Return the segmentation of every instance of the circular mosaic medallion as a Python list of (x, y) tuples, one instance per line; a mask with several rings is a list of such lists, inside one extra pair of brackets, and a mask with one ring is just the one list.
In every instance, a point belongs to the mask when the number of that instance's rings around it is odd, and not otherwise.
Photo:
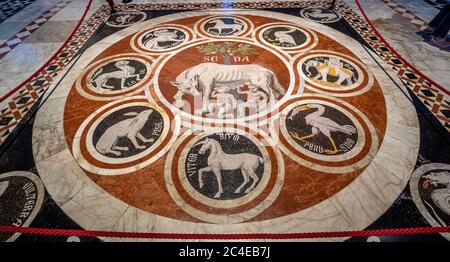
[(107, 21), (106, 20), (106, 24), (112, 27), (127, 27), (145, 20), (147, 18), (147, 14), (144, 12), (133, 10), (129, 10), (131, 11), (122, 11), (111, 14)]
[(178, 112), (183, 116), (204, 122), (231, 121), (237, 119), (245, 119), (254, 118), (272, 110), (285, 100), (287, 95), (293, 91), (294, 77), (291, 67), (282, 56), (271, 50), (249, 42), (238, 40), (216, 40), (191, 45), (172, 55), (162, 62), (156, 73), (154, 80), (154, 101), (160, 101), (166, 106)]
[[(165, 153), (175, 138), (172, 131), (176, 132), (177, 128), (172, 121), (172, 117), (162, 109), (154, 104), (150, 104), (137, 97), (133, 97), (105, 105), (85, 120), (79, 128), (73, 141), (73, 153), (83, 168), (91, 172), (103, 175), (117, 175), (135, 171), (144, 167), (158, 158), (160, 154)], [(169, 130), (174, 127), (176, 130)]]
[[(441, 163), (431, 163), (429, 164), (425, 164), (416, 169), (412, 175), (409, 184), (412, 197), (414, 202), (421, 213), (431, 226), (450, 226), (450, 165)], [(443, 236), (450, 240), (450, 233), (444, 233)]]
[[(309, 163), (310, 168), (333, 173), (348, 172), (361, 168), (369, 163), (378, 149), (378, 139), (374, 127), (367, 118), (356, 108), (345, 102), (329, 97), (323, 97), (309, 94), (303, 97), (291, 100), (282, 110), (279, 122), (274, 123), (272, 135), (280, 137), (282, 151), (301, 164)], [(275, 126), (280, 126), (280, 135), (277, 134)], [(330, 167), (329, 162), (336, 163)]]
[[(0, 225), (10, 225), (20, 227), (26, 227), (30, 225), (38, 213), (42, 205), (45, 194), (44, 187), (39, 177), (32, 173), (21, 171), (15, 171), (6, 173), (0, 175)], [(0, 236), (0, 242), (13, 241), (21, 234), (17, 233), (2, 233)]]
[(339, 21), (341, 18), (339, 14), (339, 13), (333, 11), (333, 10), (314, 7), (307, 7), (309, 8), (305, 8), (300, 11), (300, 16), (304, 18), (315, 22), (322, 23), (333, 23)]
[(192, 30), (184, 26), (180, 25), (163, 25), (161, 26), (157, 26), (145, 31), (137, 33), (131, 38), (131, 46), (135, 51), (143, 53), (157, 54), (169, 52), (175, 50), (179, 48), (188, 41), (192, 40), (193, 36)]
[(288, 52), (303, 52), (309, 50), (313, 48), (317, 45), (318, 41), (317, 35), (311, 30), (294, 25), (290, 24), (280, 23), (274, 23), (258, 28), (256, 31), (256, 35), (260, 41), (267, 45), (284, 50)]
[(224, 38), (231, 37), (244, 36), (250, 33), (253, 28), (253, 23), (249, 20), (241, 16), (210, 16), (197, 22), (195, 27), (198, 33), (204, 36), (216, 38)]
[(306, 53), (298, 57), (299, 61), (297, 65), (297, 69), (301, 77), (305, 79), (308, 85), (307, 88), (319, 93), (332, 95), (335, 96), (352, 96), (359, 95), (369, 90), (372, 86), (374, 81), (372, 75), (365, 66), (354, 58), (336, 52), (315, 50)]
[[(272, 148), (267, 146), (268, 137), (264, 135), (253, 135), (240, 129), (229, 128), (224, 130), (216, 128), (199, 134), (195, 134), (189, 131), (184, 134), (169, 153), (166, 163), (165, 176), (169, 192), (174, 200), (188, 213), (205, 221), (215, 223), (233, 223), (248, 219), (261, 213), (265, 206), (269, 205), (280, 191), (280, 187), (283, 182), (284, 170), (279, 161), (281, 156)], [(208, 207), (206, 212), (201, 206)], [(280, 173), (274, 173), (275, 169)], [(173, 166), (176, 161), (177, 165)]]
[(151, 73), (153, 60), (149, 57), (137, 54), (122, 54), (108, 57), (99, 60), (93, 63), (83, 71), (76, 81), (76, 87), (78, 92), (85, 97), (95, 100), (115, 100), (139, 92), (144, 85), (151, 82)]

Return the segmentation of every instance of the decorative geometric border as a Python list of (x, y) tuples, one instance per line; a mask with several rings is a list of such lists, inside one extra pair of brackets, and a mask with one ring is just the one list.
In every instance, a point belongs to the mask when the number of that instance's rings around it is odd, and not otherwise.
[(74, 0), (62, 0), (54, 6), (48, 10), (29, 24), (19, 32), (10, 38), (0, 46), (0, 59), (6, 55), (10, 52), (27, 38), (35, 31), (48, 21), (61, 10), (71, 2)]
[[(105, 5), (93, 14), (91, 18), (83, 23), (71, 41), (48, 67), (16, 93), (13, 97), (13, 101), (9, 102), (5, 108), (0, 111), (0, 146), (16, 126), (49, 86), (57, 75), (61, 72), (100, 24), (105, 21), (109, 14), (109, 8)], [(433, 114), (450, 133), (450, 97), (431, 83), (415, 73), (413, 69), (406, 65), (381, 41), (363, 18), (343, 2), (338, 1), (337, 10), (383, 60), (393, 68), (408, 87)], [(313, 0), (308, 1), (288, 2), (275, 2), (215, 3), (178, 3), (156, 4), (117, 4), (117, 10), (176, 10), (216, 8), (299, 8), (308, 6), (329, 6), (332, 2), (320, 2)]]

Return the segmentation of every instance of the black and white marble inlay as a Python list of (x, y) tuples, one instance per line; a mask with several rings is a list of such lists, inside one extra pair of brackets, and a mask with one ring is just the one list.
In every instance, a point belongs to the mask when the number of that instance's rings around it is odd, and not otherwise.
[[(4, 173), (0, 175), (0, 225), (11, 225), (19, 227), (23, 226), (27, 226), (32, 222), (40, 208), (45, 194), (42, 183), (36, 175), (28, 172), (15, 171), (15, 172)], [(0, 236), (0, 242), (4, 242), (9, 240), (13, 240), (19, 234), (9, 233), (2, 233)]]
[(208, 33), (212, 35), (221, 36), (229, 36), (236, 35), (244, 31), (245, 27), (245, 22), (239, 19), (231, 17), (228, 18), (224, 17), (219, 17), (221, 18), (214, 18), (207, 21), (204, 25), (203, 29)]
[(308, 59), (302, 63), (301, 67), (302, 73), (312, 80), (318, 81), (322, 84), (333, 87), (336, 86), (348, 86), (352, 85), (359, 80), (360, 76), (357, 69), (353, 65), (342, 59), (336, 57), (324, 56), (316, 56)]
[(186, 33), (178, 29), (174, 28), (163, 28), (159, 29), (156, 29), (149, 32), (142, 36), (139, 44), (145, 49), (154, 50), (163, 50), (175, 47), (183, 43), (187, 38)]

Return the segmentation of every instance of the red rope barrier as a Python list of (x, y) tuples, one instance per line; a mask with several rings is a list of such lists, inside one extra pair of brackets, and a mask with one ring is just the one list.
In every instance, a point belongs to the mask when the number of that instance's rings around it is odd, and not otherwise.
[(49, 65), (52, 61), (65, 47), (69, 42), (78, 29), (81, 25), (87, 13), (90, 8), (92, 1), (93, 0), (90, 0), (81, 18), (72, 32), (66, 40), (59, 49), (55, 52), (53, 56), (48, 59), (46, 63), (37, 70), (30, 76), (13, 89), (4, 95), (0, 98), (0, 102), (4, 101), (6, 99), (12, 95), (25, 85), (35, 77)]
[(324, 238), (347, 237), (365, 237), (374, 236), (397, 235), (427, 234), (446, 233), (450, 233), (450, 226), (442, 227), (425, 227), (369, 230), (353, 231), (321, 232), (293, 233), (265, 233), (243, 234), (197, 234), (175, 233), (150, 233), (128, 232), (95, 231), (91, 230), (57, 229), (7, 226), (0, 226), (0, 233), (16, 233), (40, 235), (59, 236), (99, 237), (132, 238), (159, 239), (170, 239), (185, 240), (189, 239), (200, 240), (225, 240), (258, 239), (301, 239)]
[(363, 9), (359, 2), (359, 0), (355, 0), (356, 3), (359, 9), (367, 22), (374, 32), (381, 40), (391, 51), (393, 53), (406, 65), (411, 68), (414, 72), (429, 82), (448, 95), (450, 95), (450, 91), (440, 85), (427, 76), (422, 73), (405, 59), (404, 57), (397, 52), (395, 48), (393, 48), (379, 32), (375, 27), (366, 14)]

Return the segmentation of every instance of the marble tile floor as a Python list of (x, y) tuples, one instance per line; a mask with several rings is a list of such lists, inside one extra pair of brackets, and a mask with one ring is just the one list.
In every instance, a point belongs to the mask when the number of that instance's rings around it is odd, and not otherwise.
[[(93, 41), (84, 42), (82, 52), (64, 67), (43, 96), (40, 90), (17, 99), (18, 107), (40, 97), (44, 100), (37, 109), (20, 111), (28, 119), (20, 125), (20, 131), (0, 147), (0, 200), (8, 203), (2, 217), (13, 221), (32, 191), (32, 204), (22, 226), (49, 225), (56, 228), (71, 228), (141, 232), (211, 233), (278, 233), (314, 231), (357, 230), (375, 228), (448, 225), (447, 207), (441, 205), (440, 198), (445, 197), (446, 177), (450, 171), (450, 138), (444, 127), (433, 125), (414, 95), (408, 94), (396, 72), (374, 53), (365, 49), (363, 44), (335, 14), (325, 14), (319, 21), (307, 15), (318, 11), (309, 6), (275, 9), (233, 10), (225, 17), (221, 10), (171, 11), (147, 11), (143, 5), (110, 18), (100, 29), (84, 27), (78, 36), (92, 35)], [(64, 33), (53, 33), (51, 38), (45, 37), (45, 32), (55, 32), (58, 23), (73, 25), (76, 20), (72, 17), (66, 21), (57, 20), (46, 23), (0, 61), (2, 79), (15, 72), (26, 74), (35, 65), (26, 63), (30, 56), (42, 61), (61, 43)], [(66, 241), (67, 238), (32, 237), (2, 234), (0, 241)], [(241, 85), (215, 86), (206, 84), (214, 77), (214, 82), (224, 81), (222, 72), (229, 72), (228, 77), (246, 76)], [(402, 237), (396, 241), (446, 241), (450, 236), (437, 234), (425, 237)], [(19, 115), (16, 107), (0, 121), (3, 127)], [(73, 12), (74, 8), (82, 8), (86, 0), (69, 3), (61, 12)], [(166, 41), (154, 41), (161, 32), (172, 37)], [(245, 109), (233, 108), (221, 102), (230, 100)], [(437, 61), (433, 65), (445, 68), (449, 62)], [(100, 15), (95, 25), (100, 25), (106, 15)], [(265, 86), (258, 82), (270, 76)], [(291, 32), (289, 37), (281, 38), (286, 31)], [(221, 29), (216, 27), (221, 21), (225, 26)], [(102, 238), (85, 241), (112, 240)], [(445, 103), (440, 96), (436, 103)], [(337, 129), (327, 131), (331, 124)]]

